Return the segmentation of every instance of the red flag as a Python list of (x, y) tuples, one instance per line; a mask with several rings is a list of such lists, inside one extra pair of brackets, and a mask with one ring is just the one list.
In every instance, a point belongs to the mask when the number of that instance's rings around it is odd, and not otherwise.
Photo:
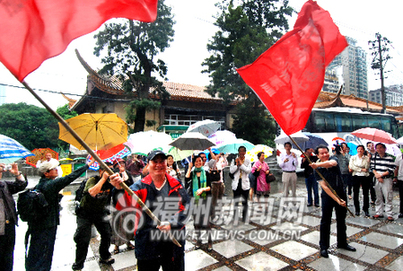
[(129, 19), (150, 22), (156, 20), (158, 0), (2, 0), (0, 4), (0, 60), (20, 82), (31, 72), (41, 65), (44, 60), (62, 53), (73, 39), (96, 30), (100, 25), (110, 18), (121, 17)]
[(310, 0), (304, 4), (292, 31), (286, 34), (254, 62), (237, 70), (243, 79), (255, 92), (271, 113), (285, 133), (290, 135), (304, 128), (324, 82), (325, 68), (348, 44), (344, 36), (342, 36), (331, 18), (329, 13), (318, 6), (316, 2)]

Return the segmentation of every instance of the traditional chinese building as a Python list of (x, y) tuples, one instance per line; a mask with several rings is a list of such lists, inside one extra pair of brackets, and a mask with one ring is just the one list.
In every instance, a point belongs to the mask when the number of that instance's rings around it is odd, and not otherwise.
[[(223, 105), (223, 100), (218, 97), (213, 97), (206, 92), (204, 87), (170, 82), (162, 82), (170, 96), (168, 100), (162, 102), (161, 107), (157, 110), (153, 110), (146, 113), (146, 120), (153, 120), (157, 123), (153, 126), (145, 127), (145, 130), (162, 130), (169, 133), (174, 136), (183, 133), (189, 125), (204, 119), (209, 119), (217, 121), (221, 123), (223, 129), (231, 128), (232, 124), (233, 104), (227, 107)], [(115, 113), (123, 119), (126, 120), (126, 113), (125, 109), (127, 105), (131, 100), (133, 96), (125, 93), (122, 87), (121, 82), (114, 77), (107, 78), (99, 74), (94, 70), (77, 54), (81, 63), (88, 73), (87, 80), (87, 87), (84, 95), (69, 108), (79, 113)], [(149, 95), (152, 99), (161, 100), (154, 95)], [(71, 98), (68, 103), (72, 104)]]

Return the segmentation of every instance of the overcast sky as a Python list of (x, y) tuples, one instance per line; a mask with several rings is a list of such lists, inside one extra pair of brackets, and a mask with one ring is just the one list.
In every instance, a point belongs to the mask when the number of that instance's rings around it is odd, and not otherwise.
[[(204, 86), (209, 84), (209, 77), (205, 74), (201, 74), (203, 60), (209, 56), (205, 46), (217, 30), (213, 24), (215, 20), (212, 16), (216, 14), (217, 10), (214, 6), (215, 0), (198, 1), (194, 0), (167, 0), (166, 4), (172, 6), (176, 21), (174, 42), (161, 56), (168, 66), (168, 81)], [(386, 64), (386, 71), (393, 70), (387, 74), (386, 85), (403, 84), (403, 66), (398, 63), (403, 63), (403, 38), (400, 30), (401, 20), (400, 2), (396, 0), (385, 1), (365, 0), (345, 0), (333, 1), (319, 0), (318, 4), (329, 12), (339, 27), (342, 34), (355, 38), (360, 46), (369, 52), (368, 40), (375, 40), (375, 33), (379, 32), (393, 42), (390, 53), (393, 58)], [(55, 91), (62, 91), (72, 98), (79, 100), (79, 96), (73, 96), (72, 94), (82, 95), (86, 88), (86, 72), (75, 56), (74, 49), (78, 49), (85, 60), (95, 69), (101, 67), (100, 60), (93, 55), (93, 50), (95, 43), (93, 32), (72, 42), (64, 53), (46, 61), (34, 72), (27, 76), (26, 82), (33, 88)], [(25, 102), (40, 105), (26, 89), (7, 87), (6, 102)], [(37, 91), (38, 95), (54, 109), (67, 103), (60, 95), (44, 91)], [(20, 86), (19, 82), (15, 79), (4, 66), (0, 63), (0, 84)], [(368, 68), (369, 89), (380, 88), (379, 75), (375, 76), (372, 70)], [(290, 5), (299, 11), (306, 1), (300, 0), (290, 0)], [(289, 21), (292, 29), (296, 16)], [(367, 65), (371, 65), (369, 59)]]

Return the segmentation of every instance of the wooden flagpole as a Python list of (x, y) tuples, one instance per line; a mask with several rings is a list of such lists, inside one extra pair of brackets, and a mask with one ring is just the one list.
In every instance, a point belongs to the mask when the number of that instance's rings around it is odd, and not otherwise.
[[(323, 175), (317, 170), (319, 169), (315, 169), (316, 172), (322, 179), (329, 188), (333, 194), (337, 197), (338, 200), (344, 200), (339, 197), (337, 193), (330, 185)], [(295, 141), (290, 135), (289, 137), (291, 140), (295, 145), (308, 160), (310, 165), (311, 163), (312, 165), (312, 161), (310, 159)], [(350, 214), (354, 217), (356, 216), (352, 213), (352, 212), (348, 207), (346, 201), (346, 207), (345, 207)]]
[[(28, 91), (48, 110), (71, 134), (87, 151), (100, 165), (100, 167), (105, 169), (109, 173), (107, 174), (113, 175), (114, 173), (100, 158), (80, 137), (69, 125), (62, 117), (45, 103), (33, 90), (25, 81), (21, 82)], [(151, 219), (157, 223), (157, 225), (161, 225), (161, 222), (136, 194), (122, 181), (121, 185), (124, 190), (131, 196), (135, 198), (136, 201), (140, 206), (147, 214)], [(171, 239), (177, 246), (181, 247), (181, 245), (173, 236), (171, 232), (168, 233)]]

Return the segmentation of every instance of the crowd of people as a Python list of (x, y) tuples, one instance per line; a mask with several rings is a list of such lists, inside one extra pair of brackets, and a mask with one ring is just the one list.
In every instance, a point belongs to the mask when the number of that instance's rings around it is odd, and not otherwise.
[[(207, 251), (214, 249), (211, 229), (217, 203), (224, 195), (224, 168), (229, 166), (230, 183), (234, 200), (234, 220), (248, 221), (248, 201), (259, 202), (262, 197), (269, 197), (271, 188), (265, 177), (272, 171), (265, 161), (265, 152), (257, 152), (257, 161), (253, 164), (246, 156), (246, 147), (240, 146), (236, 156), (228, 164), (227, 155), (211, 151), (194, 154), (185, 166), (183, 176), (172, 156), (159, 151), (151, 151), (145, 159), (137, 155), (132, 155), (125, 160), (119, 159), (107, 164), (116, 173), (110, 176), (105, 169), (100, 169), (98, 175), (86, 180), (79, 206), (76, 211), (77, 228), (73, 238), (76, 244), (76, 255), (72, 270), (83, 270), (91, 237), (91, 229), (93, 224), (100, 235), (100, 263), (111, 265), (115, 261), (109, 247), (114, 244), (113, 254), (119, 253), (122, 245), (135, 252), (139, 270), (184, 270), (184, 249), (185, 235), (179, 234), (185, 231), (189, 210), (200, 209), (210, 200), (209, 210), (201, 215), (191, 212), (195, 231), (194, 239), (196, 250), (202, 246), (201, 232), (207, 232)], [(284, 143), (285, 152), (280, 155), (279, 166), (282, 170), (283, 197), (296, 196), (297, 168), (300, 162), (304, 171), (307, 193), (307, 206), (322, 207), (319, 243), (322, 257), (328, 257), (330, 230), (333, 208), (336, 214), (338, 248), (356, 251), (346, 241), (346, 208), (348, 199), (353, 200), (356, 216), (361, 215), (361, 210), (369, 218), (370, 199), (375, 208), (374, 218), (386, 218), (390, 221), (394, 220), (392, 212), (392, 194), (393, 183), (399, 180), (399, 194), (403, 195), (403, 160), (401, 156), (396, 159), (387, 153), (385, 145), (368, 142), (366, 149), (363, 145), (357, 146), (357, 155), (350, 156), (347, 144), (336, 145), (332, 156), (327, 146), (320, 146), (315, 150), (308, 147), (300, 161), (295, 154), (290, 143)], [(26, 270), (50, 270), (59, 219), (61, 190), (76, 179), (91, 166), (94, 160), (89, 160), (86, 165), (63, 177), (59, 177), (57, 159), (46, 159), (37, 165), (41, 178), (36, 188), (43, 193), (49, 205), (49, 213), (38, 223), (29, 223), (26, 238)], [(28, 182), (18, 170), (17, 164), (13, 164), (10, 172), (16, 176), (16, 181), (0, 181), (0, 259), (5, 270), (12, 270), (15, 238), (15, 226), (18, 220), (12, 195), (25, 189)], [(152, 219), (136, 199), (141, 199), (157, 217)], [(154, 238), (156, 229), (162, 233), (168, 234), (168, 239)], [(122, 183), (131, 188), (132, 194), (122, 188)], [(5, 169), (5, 164), (0, 164), (0, 175)], [(403, 204), (401, 204), (399, 217), (403, 217)], [(323, 193), (319, 198), (319, 185)], [(364, 202), (359, 201), (362, 192)], [(178, 243), (171, 242), (174, 237)]]

